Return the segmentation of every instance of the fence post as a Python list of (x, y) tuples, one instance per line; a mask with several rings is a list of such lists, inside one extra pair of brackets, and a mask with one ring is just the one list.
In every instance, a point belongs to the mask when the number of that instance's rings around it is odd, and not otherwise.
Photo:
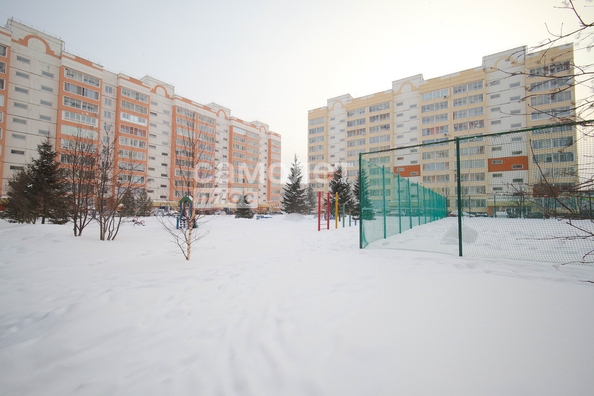
[(339, 228), (338, 227), (339, 219), (339, 204), (338, 200), (339, 196), (337, 191), (335, 194), (335, 229)]
[(398, 212), (399, 224), (399, 233), (402, 233), (402, 216), (401, 201), (401, 197), (400, 184), (401, 178), (399, 173), (397, 176), (397, 182), (398, 194), (397, 192), (398, 200), (398, 208), (399, 214)]
[(457, 184), (457, 197), (458, 219), (458, 228), (459, 250), (459, 256), (463, 256), (462, 245), (462, 204), (461, 183), (460, 176), (461, 172), (460, 165), (460, 138), (456, 136), (455, 140), (456, 150), (456, 160), (457, 168), (456, 172)]
[(383, 223), (384, 239), (388, 238), (387, 237), (386, 210), (386, 202), (385, 185), (386, 187), (385, 178), (385, 167), (386, 166), (382, 165), (382, 187), (383, 215)]
[(408, 228), (411, 229), (412, 227), (412, 207), (411, 196), (410, 196), (412, 193), (410, 187), (410, 179), (406, 179), (406, 183), (407, 189), (406, 187), (406, 192), (408, 203)]
[(359, 202), (359, 248), (362, 249), (363, 247), (363, 202), (362, 198), (367, 191), (364, 191), (365, 187), (362, 181), (362, 171), (363, 173), (362, 164), (362, 153), (359, 153), (359, 181), (359, 198), (358, 196)]
[(318, 208), (318, 231), (322, 230), (321, 229), (321, 191), (319, 191), (317, 192)]
[(330, 192), (328, 192), (327, 195), (327, 205), (326, 209), (327, 225), (327, 229), (330, 230), (330, 223), (331, 211), (332, 213), (331, 208)]
[(421, 215), (420, 208), (420, 200), (419, 187), (419, 183), (415, 183), (416, 185), (417, 205), (417, 209), (418, 225), (420, 225), (420, 219)]

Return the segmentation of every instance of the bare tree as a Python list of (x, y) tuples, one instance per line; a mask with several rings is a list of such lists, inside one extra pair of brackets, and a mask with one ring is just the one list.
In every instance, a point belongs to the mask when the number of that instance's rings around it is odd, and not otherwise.
[(73, 230), (74, 236), (81, 236), (84, 229), (92, 222), (96, 215), (95, 200), (97, 168), (98, 135), (97, 131), (80, 127), (68, 130), (72, 132), (67, 138), (61, 139), (60, 145), (60, 167), (62, 174), (68, 185), (68, 198), (73, 224)]
[(189, 125), (193, 130), (183, 130), (184, 135), (178, 134), (175, 142), (174, 173), (170, 175), (170, 184), (176, 198), (180, 199), (181, 203), (178, 217), (174, 224), (170, 219), (163, 217), (158, 218), (171, 236), (173, 241), (179, 248), (186, 260), (190, 260), (192, 248), (200, 240), (208, 235), (208, 230), (204, 227), (207, 222), (206, 215), (213, 212), (214, 192), (216, 181), (216, 170), (214, 165), (214, 138), (203, 133), (195, 132), (194, 123)]
[(133, 194), (135, 189), (144, 183), (143, 176), (143, 163), (133, 157), (134, 153), (130, 150), (121, 149), (117, 153), (115, 137), (110, 136), (111, 125), (104, 124), (104, 133), (101, 139), (101, 146), (98, 152), (96, 185), (97, 197), (97, 220), (100, 226), (100, 240), (115, 240), (123, 220), (124, 213), (122, 209), (124, 198), (129, 194)]
[[(594, 64), (591, 56), (582, 63), (575, 62), (573, 53), (590, 53), (594, 46), (594, 21), (586, 20), (583, 9), (593, 0), (563, 0), (559, 9), (569, 14), (574, 22), (573, 27), (568, 30), (565, 26), (551, 27), (545, 24), (549, 37), (529, 50), (538, 56), (538, 67), (527, 70), (515, 71), (498, 70), (510, 76), (521, 74), (534, 79), (521, 100), (526, 103), (528, 113), (540, 119), (549, 119), (551, 124), (541, 131), (533, 131), (528, 148), (533, 166), (533, 172), (537, 175), (527, 190), (514, 191), (519, 204), (529, 201), (532, 207), (540, 208), (545, 216), (553, 217), (571, 226), (577, 233), (573, 236), (561, 236), (552, 238), (594, 240), (592, 211), (584, 208), (590, 208), (594, 184), (594, 164), (592, 150), (594, 135)], [(570, 105), (549, 109), (545, 104), (568, 101)], [(583, 262), (594, 262), (594, 248), (582, 258)], [(584, 148), (581, 157), (577, 147)], [(580, 98), (573, 97), (576, 92)], [(516, 57), (514, 53), (509, 59)], [(563, 163), (572, 165), (557, 165)]]

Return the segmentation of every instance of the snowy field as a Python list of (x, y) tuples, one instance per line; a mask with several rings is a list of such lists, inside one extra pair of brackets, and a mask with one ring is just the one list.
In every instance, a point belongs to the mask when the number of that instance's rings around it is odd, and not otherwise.
[(423, 252), (382, 249), (358, 250), (358, 227), (318, 232), (316, 220), (290, 215), (255, 221), (215, 215), (207, 226), (211, 233), (199, 242), (189, 263), (176, 250), (164, 228), (152, 217), (145, 227), (125, 224), (115, 242), (100, 242), (94, 224), (79, 238), (72, 237), (71, 226), (9, 224), (0, 220), (0, 395), (454, 395), (592, 395), (594, 387), (594, 267), (566, 265), (557, 268), (550, 263), (470, 258)]
[[(553, 218), (546, 219), (462, 217), (463, 257), (508, 259), (547, 262), (559, 264), (580, 263), (586, 255), (594, 249), (594, 240), (579, 238), (585, 234), (582, 229), (594, 235), (594, 223), (589, 220), (573, 220), (573, 226), (568, 225), (568, 220)], [(387, 217), (387, 233), (392, 236), (385, 240), (383, 238), (383, 218), (379, 217), (372, 221), (363, 221), (367, 236), (381, 238), (371, 243), (370, 248), (418, 250), (459, 255), (458, 220), (455, 216), (418, 226), (418, 218), (401, 217)], [(399, 234), (399, 221), (403, 232)], [(410, 223), (415, 226), (410, 230)], [(593, 257), (588, 257), (590, 263)]]

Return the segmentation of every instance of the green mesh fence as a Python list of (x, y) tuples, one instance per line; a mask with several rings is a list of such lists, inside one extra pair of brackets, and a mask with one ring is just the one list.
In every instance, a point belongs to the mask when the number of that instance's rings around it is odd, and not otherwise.
[[(594, 197), (592, 151), (592, 135), (578, 128), (592, 128), (592, 121), (545, 126), (487, 135), (467, 136), (451, 139), (445, 137), (434, 139), (430, 142), (387, 150), (360, 154), (361, 202), (360, 248), (388, 248), (429, 251), (469, 257), (502, 258), (559, 263), (593, 264), (594, 260)], [(580, 155), (576, 143), (579, 139), (583, 149)]]
[(409, 178), (402, 177), (394, 173), (388, 168), (374, 163), (380, 161), (373, 158), (369, 160), (360, 160), (360, 200), (361, 204), (360, 241), (361, 248), (366, 247), (369, 243), (398, 234), (417, 226), (447, 217), (447, 201), (445, 197), (417, 183), (411, 182)]

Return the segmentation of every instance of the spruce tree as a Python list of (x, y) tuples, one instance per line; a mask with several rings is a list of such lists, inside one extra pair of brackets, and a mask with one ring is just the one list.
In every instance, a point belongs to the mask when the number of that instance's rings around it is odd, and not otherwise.
[[(365, 220), (370, 220), (374, 219), (374, 212), (373, 207), (369, 193), (369, 182), (367, 177), (367, 173), (365, 169), (360, 169), (359, 173), (355, 182), (353, 193), (355, 202), (354, 209), (354, 215), (360, 216), (361, 209), (362, 207), (365, 215), (361, 218)], [(361, 188), (363, 189), (361, 193)]]
[(32, 187), (33, 188), (31, 175), (28, 166), (23, 169), (16, 172), (8, 182), (6, 206), (3, 216), (10, 222), (17, 223), (34, 223), (37, 217), (35, 201), (33, 199)]
[(67, 222), (69, 217), (67, 194), (67, 183), (61, 174), (59, 162), (57, 160), (57, 153), (54, 149), (48, 137), (38, 148), (38, 157), (31, 162), (31, 172), (34, 191), (34, 198), (36, 202), (38, 215), (44, 225), (46, 218), (52, 223), (63, 224)]
[(136, 199), (137, 214), (140, 216), (150, 216), (151, 212), (153, 208), (153, 202), (146, 190), (147, 189), (142, 189), (139, 194), (139, 195)]
[(282, 202), (282, 210), (287, 213), (305, 213), (307, 210), (306, 195), (305, 188), (301, 187), (302, 178), (303, 178), (297, 156), (295, 155), (293, 164), (291, 166), (290, 173), (288, 177), (288, 181), (284, 188)]
[(352, 212), (353, 200), (352, 193), (350, 184), (347, 179), (347, 178), (343, 176), (343, 169), (341, 165), (338, 165), (335, 170), (332, 180), (330, 180), (329, 184), (329, 188), (331, 203), (332, 212), (334, 212), (336, 197), (336, 193), (338, 193), (338, 198), (339, 210), (342, 214), (342, 208), (346, 203), (346, 209), (348, 212)]
[(253, 218), (254, 214), (254, 213), (247, 200), (247, 195), (243, 194), (237, 204), (237, 206), (235, 214), (235, 218), (249, 218), (249, 219)]
[(309, 184), (306, 191), (307, 203), (308, 211), (316, 211), (317, 207), (317, 196), (311, 184)]
[(122, 215), (126, 217), (130, 217), (137, 214), (137, 203), (133, 192), (131, 189), (127, 189), (122, 197)]

